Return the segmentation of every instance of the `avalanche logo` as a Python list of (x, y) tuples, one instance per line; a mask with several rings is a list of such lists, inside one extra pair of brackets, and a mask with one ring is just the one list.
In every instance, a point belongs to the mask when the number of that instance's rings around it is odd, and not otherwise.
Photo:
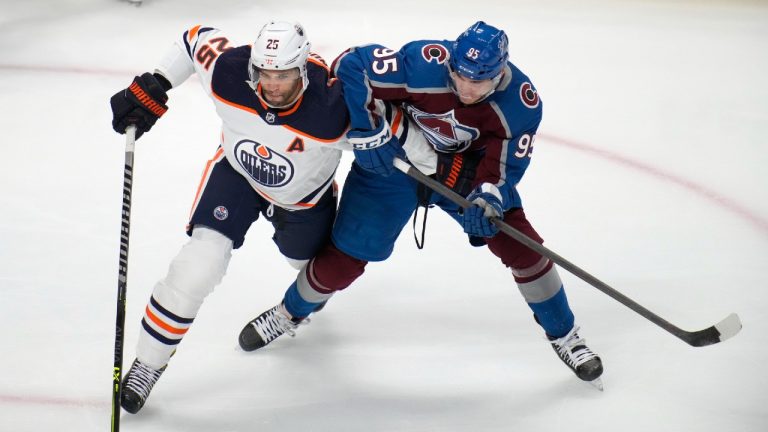
[(290, 161), (285, 157), (275, 152), (266, 146), (250, 140), (242, 140), (235, 145), (234, 152), (236, 158), (239, 164), (250, 176), (256, 182), (267, 187), (280, 187), (284, 186), (290, 182), (294, 173), (294, 168)]
[(474, 140), (478, 138), (480, 134), (478, 129), (461, 124), (456, 118), (453, 110), (443, 114), (432, 114), (421, 111), (409, 105), (405, 108), (410, 116), (419, 126), (428, 142), (438, 151), (448, 153), (462, 152), (468, 148)]
[(526, 107), (532, 109), (538, 107), (540, 100), (537, 92), (529, 82), (524, 82), (520, 88), (520, 96), (521, 100)]
[(439, 44), (428, 44), (423, 47), (421, 52), (423, 57), (428, 63), (436, 60), (438, 64), (443, 64), (448, 57), (448, 53), (447, 49), (443, 46)]

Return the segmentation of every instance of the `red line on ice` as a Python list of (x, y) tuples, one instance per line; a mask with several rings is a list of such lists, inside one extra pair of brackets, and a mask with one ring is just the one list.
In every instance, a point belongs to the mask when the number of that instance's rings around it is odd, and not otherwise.
[(92, 401), (71, 399), (43, 396), (26, 396), (4, 395), (0, 394), (0, 403), (7, 404), (41, 405), (70, 407), (80, 407), (101, 408), (108, 407), (109, 403), (107, 401), (103, 402)]
[(658, 168), (613, 152), (586, 144), (547, 134), (538, 134), (538, 138), (560, 145), (590, 154), (613, 163), (627, 167), (651, 176), (674, 184), (706, 199), (715, 205), (731, 212), (748, 221), (764, 233), (768, 233), (768, 221), (745, 207), (709, 188)]
[[(709, 188), (642, 162), (602, 149), (586, 144), (548, 134), (538, 134), (539, 139), (543, 139), (558, 145), (562, 145), (635, 170), (676, 185), (700, 196), (717, 206), (729, 211), (748, 221), (762, 232), (768, 234), (768, 220), (740, 204), (728, 198)], [(105, 69), (58, 66), (0, 64), (0, 70), (13, 70), (39, 72), (72, 73), (74, 74), (99, 75), (130, 76), (134, 73), (126, 71)]]
[(38, 72), (67, 73), (87, 75), (103, 75), (126, 76), (132, 75), (132, 73), (124, 70), (101, 69), (95, 68), (87, 68), (71, 66), (57, 66), (35, 65), (9, 64), (0, 64), (0, 70), (5, 71), (21, 71)]

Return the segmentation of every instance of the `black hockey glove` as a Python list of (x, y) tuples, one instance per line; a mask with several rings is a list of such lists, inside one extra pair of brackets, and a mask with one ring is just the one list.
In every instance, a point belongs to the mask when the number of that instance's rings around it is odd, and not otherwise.
[(168, 99), (166, 92), (171, 86), (166, 79), (161, 76), (148, 73), (137, 76), (129, 87), (113, 95), (110, 101), (113, 114), (112, 127), (117, 132), (123, 135), (127, 126), (136, 125), (136, 136), (137, 140), (144, 132), (148, 132), (158, 119), (169, 109), (165, 104)]

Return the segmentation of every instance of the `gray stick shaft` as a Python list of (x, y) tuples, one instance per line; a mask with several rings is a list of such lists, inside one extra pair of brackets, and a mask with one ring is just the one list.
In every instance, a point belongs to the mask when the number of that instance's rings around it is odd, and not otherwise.
[[(569, 261), (501, 220), (492, 216), (491, 221), (500, 231), (509, 236), (573, 274), (665, 330), (693, 346), (701, 346), (713, 344), (725, 339), (722, 333), (715, 326), (696, 332), (687, 332), (665, 320)], [(441, 183), (426, 175), (408, 163), (396, 157), (394, 163), (396, 168), (465, 209), (474, 204)], [(730, 316), (725, 320), (732, 324), (734, 319)], [(737, 329), (741, 329), (741, 325), (739, 320)]]
[(129, 239), (134, 156), (136, 126), (129, 126), (126, 130), (126, 135), (122, 211), (118, 276), (116, 322), (115, 335), (112, 395), (111, 432), (119, 432), (120, 422), (120, 404), (122, 373), (124, 335), (127, 286)]

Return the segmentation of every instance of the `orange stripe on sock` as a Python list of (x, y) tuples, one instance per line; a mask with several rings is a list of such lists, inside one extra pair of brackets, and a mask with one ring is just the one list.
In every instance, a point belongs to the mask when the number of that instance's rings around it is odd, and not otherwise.
[(145, 311), (146, 315), (150, 318), (150, 320), (163, 329), (173, 334), (180, 335), (184, 335), (188, 330), (188, 328), (184, 329), (174, 328), (176, 327), (171, 326), (164, 322), (158, 317), (150, 310), (149, 306), (147, 306)]

